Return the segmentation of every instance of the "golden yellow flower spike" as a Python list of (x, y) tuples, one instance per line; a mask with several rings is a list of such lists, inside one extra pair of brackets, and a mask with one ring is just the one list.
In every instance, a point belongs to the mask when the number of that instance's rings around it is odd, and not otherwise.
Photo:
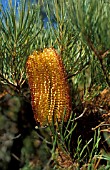
[[(66, 79), (66, 75), (64, 67), (61, 58), (56, 52), (54, 48), (46, 48), (42, 51), (44, 52), (37, 53), (36, 51), (31, 55), (28, 58), (26, 65), (28, 80), (29, 85), (31, 94), (31, 101), (34, 114), (35, 120), (41, 124), (39, 125), (48, 125), (48, 123), (52, 124), (51, 123), (53, 119), (55, 124), (57, 118), (58, 122), (60, 122), (64, 115), (64, 121), (67, 121), (71, 111), (71, 105), (69, 93), (69, 88), (68, 83)], [(66, 112), (65, 117), (64, 114), (64, 109)]]

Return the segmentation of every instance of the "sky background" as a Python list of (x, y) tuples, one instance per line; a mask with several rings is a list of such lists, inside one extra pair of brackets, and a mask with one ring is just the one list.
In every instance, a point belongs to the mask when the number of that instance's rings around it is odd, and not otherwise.
[[(45, 13), (44, 12), (43, 10), (42, 12), (43, 21), (44, 23), (44, 27), (47, 28), (47, 25), (48, 19)], [(8, 6), (8, 2), (9, 0), (4, 0), (0, 0), (0, 5), (1, 3), (5, 10)], [(16, 7), (18, 7), (20, 2), (20, 0), (11, 0), (10, 1), (12, 1), (12, 2), (13, 7), (16, 1)], [(54, 21), (52, 21), (54, 27), (56, 28), (56, 22)], [(34, 2), (35, 0), (30, 0), (30, 2)], [(37, 3), (38, 0), (36, 0)]]
[[(8, 0), (0, 0), (1, 3), (4, 7), (5, 9), (8, 5)], [(12, 0), (12, 4), (16, 3), (15, 2), (15, 0)], [(19, 0), (16, 0), (17, 4), (19, 3)]]
[[(6, 8), (8, 4), (8, 0), (0, 0), (0, 3)], [(21, 0), (12, 0), (12, 2), (13, 6), (16, 1), (16, 5), (18, 5), (20, 1)], [(32, 2), (35, 0), (30, 0)], [(36, 1), (37, 3), (37, 0)]]

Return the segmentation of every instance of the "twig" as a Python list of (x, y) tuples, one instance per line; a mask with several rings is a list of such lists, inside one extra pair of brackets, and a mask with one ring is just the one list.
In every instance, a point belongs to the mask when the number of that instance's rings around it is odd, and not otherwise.
[[(8, 137), (8, 135), (7, 134), (3, 134), (3, 136), (1, 136), (2, 141), (10, 141), (20, 138), (21, 134), (16, 135), (18, 136), (12, 137)], [(4, 139), (4, 137), (5, 137), (5, 138)], [(2, 140), (2, 138), (3, 138), (3, 139)]]
[(105, 51), (102, 55), (101, 54), (102, 58), (105, 58), (108, 53), (109, 55), (110, 51), (110, 50)]
[(101, 132), (109, 132), (110, 134), (110, 129), (105, 129), (101, 130)]
[(0, 95), (0, 99), (4, 97), (4, 96), (8, 94), (8, 93), (5, 89)]
[(109, 140), (110, 138), (109, 134), (104, 141), (101, 143), (103, 144)]
[(110, 124), (103, 124), (106, 122), (101, 122), (100, 124), (93, 128), (92, 129), (92, 130), (96, 130), (98, 128), (102, 126), (110, 126)]
[[(84, 108), (84, 109), (83, 113), (78, 116), (79, 117), (74, 118), (74, 120), (76, 120), (82, 117), (83, 117), (83, 116), (85, 113), (87, 109), (88, 108)], [(72, 121), (73, 121), (73, 120), (72, 119)]]
[(8, 84), (10, 85), (10, 87), (14, 89), (14, 90), (18, 87), (9, 81), (0, 73), (0, 77)]
[(21, 135), (22, 134), (18, 134), (18, 135), (12, 138), (11, 139), (11, 140), (18, 139)]
[[(48, 141), (42, 136), (36, 131), (38, 130), (35, 130), (38, 136), (41, 140), (46, 142), (47, 144), (52, 145), (52, 143)], [(37, 128), (36, 128), (34, 129), (39, 129)]]
[(68, 75), (67, 75), (66, 79), (68, 79), (72, 78), (72, 77), (77, 75), (78, 74), (83, 70), (87, 69), (88, 67), (89, 62), (88, 62), (84, 65), (86, 66), (82, 66), (84, 67), (79, 69), (79, 70), (72, 74)]
[(21, 162), (20, 158), (19, 158), (14, 154), (12, 152), (12, 156), (18, 161)]
[(45, 129), (49, 126), (44, 126), (38, 127), (40, 126), (35, 126), (35, 129)]
[(100, 163), (101, 159), (102, 158), (99, 158), (94, 167), (94, 170), (98, 170), (97, 169)]
[(52, 160), (52, 158), (50, 158), (47, 163), (43, 169), (43, 170), (47, 170)]
[(99, 60), (103, 73), (105, 77), (105, 79), (109, 87), (110, 87), (110, 86), (109, 77), (108, 79), (107, 74), (103, 64), (103, 59), (101, 58), (99, 58)]

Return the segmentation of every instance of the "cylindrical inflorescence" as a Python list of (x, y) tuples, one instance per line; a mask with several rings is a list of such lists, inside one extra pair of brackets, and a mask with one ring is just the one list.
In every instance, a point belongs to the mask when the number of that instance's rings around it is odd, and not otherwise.
[[(69, 88), (68, 83), (66, 79), (66, 74), (61, 58), (57, 53), (54, 48), (46, 48), (41, 52), (37, 53), (36, 51), (31, 55), (28, 58), (26, 65), (29, 87), (30, 87), (31, 97), (32, 108), (34, 113), (35, 120), (41, 124), (39, 125), (46, 125), (49, 123), (51, 124), (53, 120), (55, 125), (56, 121), (56, 120), (61, 121), (64, 117), (64, 121), (67, 121), (71, 111), (71, 102), (69, 94)], [(64, 112), (65, 110), (65, 114), (64, 116)]]

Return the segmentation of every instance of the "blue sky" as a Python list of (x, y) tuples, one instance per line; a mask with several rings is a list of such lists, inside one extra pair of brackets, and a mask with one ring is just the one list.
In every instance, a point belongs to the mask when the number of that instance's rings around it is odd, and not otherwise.
[[(8, 0), (0, 0), (0, 2), (4, 7), (5, 9), (8, 5)], [(20, 1), (21, 0), (12, 0), (12, 2), (13, 6), (16, 1), (16, 5), (18, 5)], [(33, 0), (29, 0), (32, 2), (33, 2)], [(37, 0), (36, 1), (37, 3)]]
[[(3, 6), (5, 10), (6, 7), (8, 7), (8, 1), (10, 0), (0, 0), (0, 2)], [(12, 4), (14, 5), (16, 1), (16, 8), (19, 4), (20, 0), (12, 0)], [(43, 17), (44, 25), (46, 28), (46, 24), (48, 20), (46, 16), (45, 17), (44, 19)], [(56, 23), (53, 23), (55, 27), (56, 27)], [(30, 0), (32, 2), (35, 0)], [(23, 0), (21, 0), (21, 1), (22, 1)], [(36, 1), (37, 3), (37, 0)]]
[(6, 0), (1, 0), (1, 4), (5, 7), (7, 6), (7, 2), (9, 1)]
[[(1, 3), (4, 7), (5, 9), (8, 5), (8, 0), (0, 0)], [(12, 1), (13, 6), (15, 2), (16, 1), (16, 4), (17, 6), (20, 0), (13, 0)]]

